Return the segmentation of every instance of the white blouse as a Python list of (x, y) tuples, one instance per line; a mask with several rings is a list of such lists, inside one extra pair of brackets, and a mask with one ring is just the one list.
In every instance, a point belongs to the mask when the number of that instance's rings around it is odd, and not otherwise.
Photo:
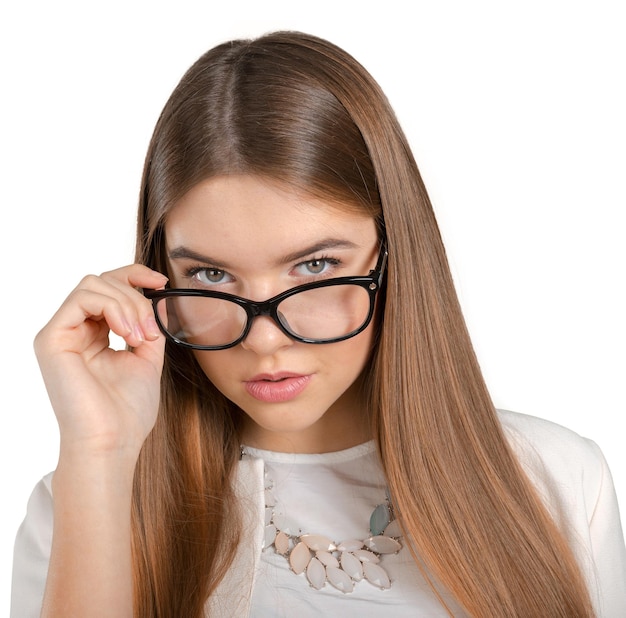
[[(348, 540), (365, 540), (370, 537), (370, 516), (377, 505), (386, 504), (386, 484), (378, 458), (375, 443), (372, 441), (349, 449), (326, 454), (296, 454), (272, 452), (246, 447), (246, 456), (263, 460), (266, 478), (273, 486), (271, 491), (276, 503), (273, 510), (280, 527), (295, 535), (308, 533), (327, 537), (336, 545)], [(382, 589), (369, 582), (365, 576), (355, 583), (352, 592), (346, 594), (326, 582), (319, 590), (310, 585), (305, 572), (298, 576), (292, 571), (286, 558), (270, 546), (262, 551), (253, 589), (250, 615), (276, 618), (299, 617), (318, 617), (331, 612), (351, 616), (388, 616), (413, 618), (417, 615), (442, 618), (449, 616), (424, 579), (406, 547), (395, 553), (381, 554), (379, 564), (392, 580), (389, 589)], [(461, 610), (449, 596), (445, 596), (446, 604), (455, 610), (455, 615), (462, 615)]]
[[(275, 453), (248, 448), (238, 468), (236, 487), (244, 513), (244, 535), (231, 569), (207, 604), (207, 616), (242, 617), (320, 616), (325, 613), (342, 616), (448, 616), (423, 579), (405, 546), (396, 554), (383, 554), (380, 564), (390, 576), (392, 586), (384, 591), (365, 580), (358, 581), (348, 595), (327, 583), (319, 590), (310, 586), (305, 574), (292, 573), (286, 558), (270, 547), (264, 548), (266, 474), (273, 483), (274, 517), (286, 521), (292, 533), (313, 533), (327, 536), (335, 543), (349, 538), (366, 539), (369, 535), (369, 517), (374, 508), (385, 501), (385, 484), (372, 442), (336, 453), (313, 455)], [(587, 580), (599, 618), (626, 618), (626, 551), (612, 479), (603, 456), (596, 444), (554, 423), (501, 410), (500, 418), (514, 451), (557, 522), (564, 528)], [(17, 534), (14, 557), (11, 618), (39, 617), (52, 539), (52, 497), (49, 474), (36, 486), (28, 503), (27, 514)], [(455, 616), (464, 615), (452, 600), (443, 594)]]

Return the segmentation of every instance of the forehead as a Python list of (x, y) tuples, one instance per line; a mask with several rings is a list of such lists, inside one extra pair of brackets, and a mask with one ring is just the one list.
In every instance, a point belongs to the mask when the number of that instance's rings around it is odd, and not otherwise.
[(376, 232), (374, 220), (369, 214), (357, 212), (354, 206), (337, 202), (324, 201), (273, 181), (250, 175), (232, 175), (212, 178), (204, 181), (195, 186), (179, 201), (168, 215), (165, 226), (168, 247), (183, 245), (199, 248), (210, 246), (230, 253), (252, 248), (270, 252), (274, 250), (283, 252), (304, 243), (312, 243), (323, 237), (344, 237), (358, 245), (368, 245), (375, 240)]

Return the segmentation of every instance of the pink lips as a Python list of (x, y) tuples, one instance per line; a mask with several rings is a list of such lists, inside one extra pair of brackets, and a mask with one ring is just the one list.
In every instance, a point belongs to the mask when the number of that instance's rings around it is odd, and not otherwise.
[(293, 399), (299, 395), (306, 387), (311, 379), (311, 375), (304, 375), (284, 372), (273, 374), (260, 374), (245, 382), (245, 386), (247, 393), (257, 400), (270, 403), (285, 402)]

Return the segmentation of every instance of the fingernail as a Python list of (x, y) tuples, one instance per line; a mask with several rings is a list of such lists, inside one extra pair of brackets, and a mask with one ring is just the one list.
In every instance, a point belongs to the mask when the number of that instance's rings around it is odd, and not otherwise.
[(122, 325), (125, 330), (125, 335), (130, 335), (133, 331), (133, 329), (131, 325), (126, 319), (122, 319)]
[(145, 339), (144, 334), (140, 326), (139, 325), (135, 325), (133, 329), (133, 334), (139, 341), (143, 342)]
[(160, 334), (160, 330), (154, 318), (147, 318), (143, 323), (143, 331), (149, 339), (157, 339)]

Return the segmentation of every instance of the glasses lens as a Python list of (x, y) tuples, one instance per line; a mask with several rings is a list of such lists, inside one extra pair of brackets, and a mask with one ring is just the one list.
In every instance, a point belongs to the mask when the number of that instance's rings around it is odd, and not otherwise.
[[(371, 314), (373, 299), (363, 286), (352, 284), (342, 284), (321, 287), (299, 292), (288, 297), (279, 303), (277, 309), (278, 318), (286, 330), (295, 336), (319, 342), (329, 341), (354, 334), (362, 328)], [(157, 312), (162, 325), (174, 339), (192, 345), (217, 348), (230, 345), (242, 336), (247, 324), (247, 313), (241, 306), (228, 300), (209, 297), (180, 295), (161, 298), (157, 304)]]
[(300, 292), (285, 299), (278, 306), (278, 317), (287, 330), (296, 335), (308, 339), (320, 341), (330, 340), (349, 335), (359, 330), (367, 320), (370, 314), (372, 301), (368, 292), (364, 287), (352, 284), (344, 284), (317, 288)]
[(160, 299), (157, 306), (159, 318), (169, 334), (179, 341), (195, 345), (206, 346), (223, 346), (231, 343), (241, 336), (246, 326), (247, 314), (242, 307), (232, 302), (215, 298), (191, 296), (174, 296)]

